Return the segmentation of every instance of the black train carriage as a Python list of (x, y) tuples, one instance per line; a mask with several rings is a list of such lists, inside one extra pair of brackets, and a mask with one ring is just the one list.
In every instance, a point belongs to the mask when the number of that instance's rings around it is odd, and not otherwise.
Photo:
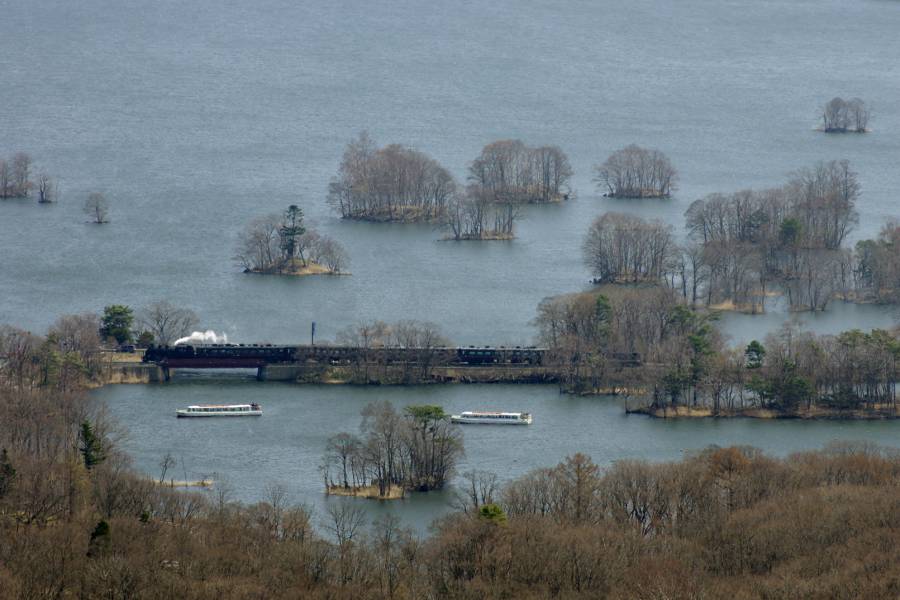
[(473, 365), (500, 364), (519, 364), (538, 365), (542, 364), (543, 356), (545, 350), (533, 347), (500, 348), (486, 347), (471, 347), (457, 347), (456, 356), (458, 363)]

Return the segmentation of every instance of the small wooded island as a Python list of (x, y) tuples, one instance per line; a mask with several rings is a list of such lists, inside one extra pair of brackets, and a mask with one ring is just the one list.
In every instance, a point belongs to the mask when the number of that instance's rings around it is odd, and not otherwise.
[(601, 190), (606, 190), (603, 195), (614, 198), (668, 198), (675, 189), (677, 178), (677, 172), (666, 155), (655, 149), (648, 149), (632, 144), (615, 152), (602, 164), (595, 166), (595, 180)]
[(365, 132), (347, 146), (337, 176), (330, 184), (328, 202), (343, 218), (379, 222), (412, 223), (436, 223), (450, 230), (445, 240), (508, 240), (514, 238), (514, 226), (521, 205), (559, 202), (569, 197), (568, 181), (573, 173), (567, 157), (557, 146), (529, 147), (519, 140), (501, 140), (488, 144), (470, 165), (467, 186), (458, 185), (448, 171), (433, 159), (419, 151), (396, 144), (378, 149)]
[(327, 494), (383, 499), (401, 499), (407, 491), (426, 491), (442, 489), (454, 474), (456, 464), (464, 452), (461, 431), (450, 424), (449, 417), (440, 406), (430, 405), (407, 406), (401, 415), (389, 401), (369, 403), (362, 411), (361, 437), (345, 432), (331, 436), (328, 440), (322, 469)]
[(0, 158), (0, 199), (25, 199), (31, 197), (33, 191), (37, 192), (38, 203), (47, 204), (55, 202), (58, 198), (58, 184), (47, 174), (42, 172), (37, 175), (37, 181), (32, 180), (33, 161), (30, 155), (24, 152), (17, 152), (8, 160)]
[(685, 213), (685, 236), (680, 244), (672, 224), (624, 213), (608, 212), (597, 217), (588, 229), (583, 246), (584, 259), (597, 284), (661, 283), (677, 291), (689, 307), (761, 313), (774, 296), (781, 296), (791, 311), (824, 311), (833, 299), (861, 303), (896, 303), (900, 298), (900, 224), (888, 220), (877, 238), (858, 241), (853, 248), (846, 244), (859, 219), (857, 205), (861, 192), (858, 176), (846, 160), (824, 162), (793, 172), (782, 187), (711, 194), (692, 202)]
[(254, 219), (241, 234), (235, 259), (246, 273), (272, 274), (298, 276), (322, 274), (347, 275), (345, 270), (349, 263), (349, 258), (343, 246), (330, 237), (318, 233), (305, 225), (302, 208), (292, 204), (282, 215), (270, 215)]
[(628, 397), (627, 410), (662, 417), (726, 417), (875, 419), (897, 418), (896, 385), (900, 352), (900, 331), (874, 330), (868, 333), (853, 329), (836, 335), (818, 335), (791, 324), (745, 347), (729, 347), (714, 324), (715, 313), (691, 310), (674, 290), (661, 284), (608, 284), (591, 291), (547, 299), (539, 306), (537, 320), (541, 345), (549, 349), (550, 362), (559, 370), (560, 384), (565, 391), (582, 394), (617, 393)]
[(867, 127), (871, 114), (864, 101), (858, 98), (847, 100), (836, 96), (826, 104), (822, 111), (822, 119), (821, 130), (827, 133), (865, 133), (869, 131)]

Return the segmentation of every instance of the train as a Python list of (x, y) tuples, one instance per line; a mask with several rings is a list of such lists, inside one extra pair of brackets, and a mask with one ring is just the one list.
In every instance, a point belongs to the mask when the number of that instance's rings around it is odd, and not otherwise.
[[(173, 366), (208, 368), (222, 367), (226, 368), (255, 367), (278, 363), (324, 363), (336, 365), (362, 361), (385, 364), (413, 362), (427, 362), (434, 365), (543, 365), (547, 360), (548, 349), (532, 346), (492, 347), (461, 346), (457, 347), (413, 348), (391, 346), (368, 348), (346, 346), (312, 345), (289, 346), (265, 344), (218, 344), (196, 345), (184, 344), (175, 346), (149, 346), (143, 356), (143, 361)], [(606, 357), (624, 366), (641, 366), (641, 354), (634, 353), (612, 353)]]
[(170, 365), (196, 363), (212, 364), (217, 362), (232, 365), (245, 362), (247, 367), (275, 363), (324, 362), (332, 364), (350, 363), (361, 359), (374, 362), (414, 362), (427, 361), (437, 364), (483, 365), (490, 364), (520, 364), (541, 365), (546, 350), (534, 347), (443, 347), (427, 348), (385, 347), (365, 348), (323, 345), (315, 346), (286, 346), (263, 344), (217, 344), (199, 345), (183, 344), (175, 346), (160, 346), (152, 345), (144, 351), (143, 361)]

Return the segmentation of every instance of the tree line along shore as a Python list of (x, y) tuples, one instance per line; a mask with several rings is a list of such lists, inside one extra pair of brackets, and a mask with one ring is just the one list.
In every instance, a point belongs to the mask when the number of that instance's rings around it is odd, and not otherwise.
[(608, 358), (614, 353), (639, 353), (642, 364), (626, 368), (630, 384), (621, 390), (631, 411), (669, 417), (732, 416), (823, 418), (897, 418), (896, 386), (900, 348), (900, 330), (851, 330), (835, 335), (821, 335), (806, 331), (791, 323), (744, 347), (729, 347), (715, 325), (716, 313), (691, 309), (673, 288), (657, 284), (605, 285), (591, 291), (547, 299), (541, 303), (536, 320), (542, 343), (549, 348), (549, 362), (558, 366), (562, 389), (575, 393), (608, 393), (608, 380), (624, 368)]
[(764, 190), (745, 190), (729, 194), (715, 193), (693, 202), (685, 213), (685, 240), (678, 244), (672, 225), (630, 214), (607, 212), (592, 223), (583, 242), (583, 257), (598, 284), (659, 283), (675, 290), (689, 306), (764, 313), (766, 304), (774, 295), (784, 296), (791, 311), (822, 311), (835, 298), (848, 301), (892, 304), (900, 301), (900, 224), (892, 220), (884, 224), (877, 238), (858, 241), (852, 248), (845, 243), (860, 218), (856, 207), (861, 191), (857, 174), (846, 161), (829, 161), (793, 172), (782, 187)]
[[(592, 290), (545, 299), (537, 308), (538, 343), (544, 348), (539, 377), (529, 371), (524, 381), (558, 382), (561, 391), (577, 394), (620, 394), (628, 411), (667, 417), (738, 416), (761, 417), (873, 419), (897, 418), (896, 385), (900, 352), (900, 329), (863, 331), (852, 329), (836, 335), (819, 335), (790, 324), (741, 348), (730, 346), (715, 325), (718, 313), (692, 308), (672, 286), (647, 282), (636, 284), (605, 284)], [(0, 327), (0, 377), (30, 385), (59, 385), (65, 388), (104, 385), (112, 368), (109, 348), (171, 343), (196, 331), (200, 319), (192, 310), (157, 301), (136, 312), (125, 305), (108, 305), (101, 314), (62, 315), (43, 337), (7, 325)], [(321, 381), (331, 370), (340, 369), (349, 384), (387, 383), (401, 385), (445, 382), (447, 378), (434, 370), (437, 354), (452, 344), (434, 323), (407, 320), (389, 324), (378, 321), (347, 326), (337, 337), (338, 344), (358, 350), (349, 362), (300, 381)], [(415, 356), (398, 363), (379, 362), (389, 348), (416, 348)]]
[[(603, 468), (583, 454), (574, 453), (554, 466), (538, 467), (508, 482), (483, 469), (464, 472), (453, 492), (454, 510), (434, 522), (427, 536), (416, 535), (391, 514), (372, 519), (357, 501), (335, 502), (320, 512), (293, 502), (283, 485), (266, 486), (258, 503), (237, 503), (227, 487), (215, 483), (204, 493), (162, 485), (170, 457), (162, 457), (159, 479), (136, 473), (121, 445), (122, 430), (83, 389), (36, 377), (22, 380), (0, 376), (0, 589), (6, 597), (229, 598), (465, 599), (470, 598), (620, 598), (889, 597), (898, 576), (900, 459), (895, 451), (864, 444), (837, 444), (776, 459), (750, 447), (708, 448), (671, 463), (622, 460)], [(390, 427), (374, 425), (368, 430), (384, 449)], [(435, 411), (421, 406), (409, 416), (412, 433), (420, 416)], [(374, 407), (366, 418), (393, 419), (389, 411)]]
[[(434, 523), (427, 537), (417, 536), (390, 514), (371, 521), (358, 501), (332, 503), (320, 513), (292, 502), (284, 486), (267, 486), (256, 504), (236, 503), (227, 487), (214, 482), (204, 494), (164, 485), (172, 456), (161, 457), (159, 477), (136, 473), (121, 445), (123, 430), (86, 390), (73, 361), (47, 360), (57, 352), (83, 356), (85, 339), (97, 335), (96, 322), (62, 317), (44, 339), (3, 328), (0, 343), (6, 359), (0, 366), (0, 590), (16, 598), (56, 596), (171, 598), (473, 598), (718, 597), (889, 596), (898, 571), (896, 506), (900, 501), (900, 454), (868, 444), (834, 443), (823, 449), (774, 458), (750, 447), (708, 448), (671, 463), (623, 460), (603, 468), (579, 452), (508, 481), (489, 471), (476, 469), (459, 474), (451, 512)], [(384, 401), (364, 408), (359, 434), (336, 433), (325, 443), (322, 473), (330, 494), (367, 485), (390, 496), (392, 485), (412, 493), (449, 486), (464, 450), (461, 433), (448, 425), (440, 406), (409, 406), (401, 412)], [(783, 351), (766, 344), (746, 348), (743, 365), (766, 382), (770, 356)], [(677, 308), (671, 327), (696, 344), (704, 325), (685, 321), (692, 312)], [(112, 338), (124, 324), (121, 307), (111, 307), (99, 323)], [(630, 304), (594, 296), (591, 313), (628, 311)], [(635, 289), (617, 287), (609, 293), (635, 293)], [(610, 318), (610, 334), (620, 326)]]

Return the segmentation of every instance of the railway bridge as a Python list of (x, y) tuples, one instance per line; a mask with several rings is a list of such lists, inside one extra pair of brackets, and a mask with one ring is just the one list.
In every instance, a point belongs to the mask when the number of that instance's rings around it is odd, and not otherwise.
[(151, 346), (145, 352), (142, 360), (147, 363), (153, 363), (162, 368), (167, 380), (171, 369), (237, 369), (256, 368), (258, 379), (291, 379), (304, 368), (367, 365), (389, 366), (394, 365), (417, 366), (427, 370), (434, 367), (469, 366), (486, 367), (498, 365), (510, 368), (541, 366), (545, 361), (546, 349), (534, 347), (436, 347), (426, 348), (404, 347), (384, 347), (364, 348), (352, 346), (322, 345), (221, 344), (201, 345), (185, 345), (173, 346)]
[[(354, 346), (321, 345), (220, 344), (202, 345), (185, 344), (174, 346), (151, 346), (144, 352), (143, 361), (161, 367), (164, 379), (168, 380), (172, 369), (256, 369), (258, 380), (320, 381), (349, 380), (360, 382), (407, 382), (411, 380), (444, 381), (472, 381), (545, 382), (558, 380), (558, 365), (549, 364), (549, 351), (544, 347), (413, 347), (383, 346), (367, 348)], [(616, 354), (606, 357), (620, 367), (640, 366), (641, 359), (639, 354)]]

